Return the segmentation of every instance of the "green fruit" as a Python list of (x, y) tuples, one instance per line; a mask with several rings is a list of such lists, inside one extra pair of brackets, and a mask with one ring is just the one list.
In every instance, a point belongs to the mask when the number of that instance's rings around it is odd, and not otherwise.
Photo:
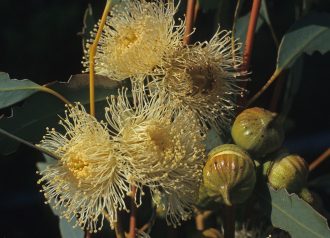
[(273, 113), (262, 108), (254, 107), (256, 108), (250, 108), (245, 110), (237, 116), (232, 127), (231, 134), (233, 139), (235, 143), (244, 149), (253, 154), (259, 156), (264, 156), (264, 155), (274, 151), (280, 147), (284, 139), (284, 133), (283, 129), (278, 122), (276, 113)]
[(251, 194), (254, 188), (256, 180), (256, 176), (254, 163), (246, 152), (236, 145), (230, 144), (225, 144), (212, 149), (208, 155), (208, 159), (203, 170), (203, 183), (208, 195), (221, 202), (229, 206), (236, 204), (243, 203)]
[(286, 188), (288, 192), (293, 193), (298, 193), (306, 184), (307, 179), (308, 175), (308, 166), (304, 159), (297, 155), (288, 155), (283, 157), (276, 159), (272, 164), (268, 171), (268, 180), (272, 187), (276, 189)]

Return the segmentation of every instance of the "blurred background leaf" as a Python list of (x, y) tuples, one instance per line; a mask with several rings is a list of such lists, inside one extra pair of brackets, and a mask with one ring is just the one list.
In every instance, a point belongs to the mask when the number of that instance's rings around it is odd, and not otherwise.
[[(0, 121), (0, 127), (5, 130), (15, 135), (33, 143), (39, 142), (45, 132), (45, 127), (56, 127), (59, 119), (58, 115), (64, 115), (65, 106), (63, 102), (51, 95), (43, 93), (37, 93), (26, 100), (22, 106), (17, 106), (13, 108), (13, 117), (7, 118), (2, 118)], [(54, 83), (48, 86), (58, 92), (72, 102), (79, 102), (84, 105), (87, 111), (89, 110), (88, 106), (89, 102), (88, 76), (83, 74), (71, 76), (69, 83)], [(97, 110), (99, 118), (104, 118), (104, 107), (106, 104), (106, 97), (112, 94), (116, 94), (117, 90), (120, 85), (119, 83), (102, 76), (97, 76), (95, 83), (96, 89), (95, 102), (99, 110)], [(18, 146), (18, 143), (3, 136), (0, 136), (0, 153), (5, 154), (14, 153)]]

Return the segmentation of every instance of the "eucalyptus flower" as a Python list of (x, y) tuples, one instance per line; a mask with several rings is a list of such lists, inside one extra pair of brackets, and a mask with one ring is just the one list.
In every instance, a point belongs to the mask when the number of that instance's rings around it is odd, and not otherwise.
[[(183, 36), (184, 24), (181, 20), (177, 26), (173, 17), (177, 9), (172, 0), (167, 3), (161, 1), (151, 2), (143, 0), (141, 1), (135, 0), (131, 1), (125, 0), (121, 3), (115, 5), (108, 18), (99, 42), (95, 58), (95, 73), (106, 76), (112, 79), (120, 81), (130, 77), (137, 80), (143, 81), (147, 75), (158, 75), (163, 65), (164, 59), (173, 53), (178, 46), (182, 44), (181, 40)], [(88, 56), (84, 63), (88, 71)], [(87, 44), (88, 49), (91, 44)], [(89, 53), (87, 49), (86, 55)]]
[[(127, 98), (126, 91), (122, 90), (117, 97), (113, 96), (108, 99), (109, 106), (106, 110), (106, 117), (108, 122), (112, 129), (112, 133), (116, 135), (116, 139), (126, 151), (126, 155), (132, 167), (128, 180), (140, 190), (139, 194), (143, 194), (143, 186), (147, 186), (151, 190), (151, 195), (155, 203), (166, 211), (166, 219), (169, 224), (175, 225), (180, 224), (181, 220), (185, 220), (189, 218), (192, 209), (192, 205), (195, 201), (201, 179), (201, 173), (204, 161), (204, 147), (203, 143), (204, 137), (201, 133), (200, 125), (198, 121), (190, 110), (185, 111), (183, 110), (177, 111), (172, 108), (171, 104), (161, 95), (154, 95), (148, 99), (145, 93), (141, 90), (132, 91), (132, 102)], [(137, 198), (138, 205), (141, 198)], [(157, 198), (161, 196), (161, 201)]]
[(176, 53), (167, 63), (164, 77), (158, 77), (158, 83), (152, 82), (150, 85), (150, 89), (165, 90), (171, 101), (177, 101), (179, 107), (187, 107), (195, 113), (205, 126), (207, 123), (213, 126), (220, 132), (225, 128), (229, 127), (231, 118), (237, 106), (235, 100), (237, 96), (242, 96), (243, 89), (237, 86), (237, 82), (246, 78), (247, 73), (241, 70), (242, 58), (239, 51), (240, 45), (235, 41), (232, 47), (231, 35), (231, 31), (219, 31), (219, 29), (209, 42), (198, 42), (191, 46), (182, 47)]
[(64, 128), (64, 132), (59, 132), (54, 129), (47, 128), (47, 132), (39, 146), (51, 152), (60, 158), (54, 163), (48, 166), (45, 170), (40, 172), (42, 178), (37, 182), (42, 184), (42, 191), (49, 204), (55, 208), (60, 210), (62, 216), (68, 220), (77, 219), (76, 224), (91, 232), (95, 232), (102, 227), (105, 215), (112, 223), (117, 221), (117, 210), (127, 209), (123, 198), (131, 189), (125, 179), (124, 161), (121, 156), (116, 144), (112, 141), (107, 129), (106, 123), (102, 122), (98, 122), (95, 118), (87, 113), (81, 104), (78, 103), (74, 106), (69, 106), (65, 113), (65, 117), (60, 119), (59, 124)]

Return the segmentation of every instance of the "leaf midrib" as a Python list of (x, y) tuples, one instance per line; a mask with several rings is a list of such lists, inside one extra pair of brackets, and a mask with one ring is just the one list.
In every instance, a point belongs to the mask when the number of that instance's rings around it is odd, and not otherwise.
[(294, 217), (292, 216), (275, 203), (272, 200), (271, 204), (275, 207), (281, 212), (291, 219), (303, 228), (313, 234), (317, 236), (317, 237), (324, 238), (324, 237), (310, 229), (310, 228), (306, 226)]

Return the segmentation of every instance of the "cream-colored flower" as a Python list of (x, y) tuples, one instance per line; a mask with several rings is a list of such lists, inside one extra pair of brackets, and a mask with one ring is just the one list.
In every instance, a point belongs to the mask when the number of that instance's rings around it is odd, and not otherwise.
[[(132, 167), (132, 171), (130, 175), (130, 181), (140, 189), (144, 186), (149, 187), (152, 196), (157, 205), (163, 206), (166, 213), (167, 223), (175, 225), (180, 224), (180, 221), (189, 218), (198, 188), (200, 183), (202, 167), (204, 162), (204, 151), (203, 138), (200, 126), (194, 115), (190, 110), (184, 111), (175, 111), (171, 108), (171, 104), (161, 95), (155, 95), (148, 99), (142, 91), (137, 90), (132, 92), (133, 96), (132, 105), (128, 100), (125, 92), (121, 92), (118, 97), (111, 97), (109, 100), (109, 108), (106, 109), (106, 117), (112, 129), (114, 134), (117, 134), (116, 140), (124, 147)], [(162, 203), (157, 197), (162, 196)]]
[(63, 133), (59, 132), (54, 129), (47, 129), (47, 133), (44, 137), (39, 146), (57, 155), (60, 159), (39, 174), (43, 175), (39, 181), (42, 185), (42, 190), (49, 203), (61, 211), (61, 215), (70, 221), (76, 217), (78, 225), (90, 231), (95, 232), (102, 227), (105, 215), (112, 222), (117, 221), (117, 210), (126, 209), (123, 198), (130, 190), (129, 185), (125, 181), (126, 176), (123, 161), (120, 154), (116, 148), (116, 144), (112, 141), (109, 134), (105, 123), (97, 121), (94, 117), (87, 114), (82, 105), (78, 103), (73, 107), (68, 107), (65, 118), (61, 118), (59, 123), (64, 129)]
[(227, 31), (218, 31), (209, 42), (197, 43), (192, 46), (183, 47), (177, 51), (175, 56), (171, 58), (166, 67), (166, 72), (164, 77), (159, 77), (160, 80), (155, 87), (155, 83), (150, 83), (150, 88), (163, 90), (164, 89), (173, 102), (174, 98), (180, 106), (189, 107), (200, 118), (204, 125), (208, 123), (215, 127), (219, 131), (228, 126), (232, 115), (236, 107), (235, 100), (236, 96), (241, 96), (243, 90), (237, 86), (237, 82), (246, 76), (246, 72), (241, 71), (242, 58), (239, 53), (240, 46), (236, 41), (233, 49), (231, 43), (231, 32)]
[[(143, 81), (146, 75), (157, 75), (163, 64), (164, 59), (171, 54), (180, 45), (183, 34), (184, 24), (181, 20), (180, 25), (176, 25), (173, 17), (176, 12), (176, 8), (173, 2), (165, 3), (161, 1), (151, 2), (135, 0), (131, 1), (127, 1), (115, 6), (107, 20), (106, 26), (105, 26), (100, 40), (95, 58), (95, 72), (115, 80), (122, 80), (131, 77)], [(88, 58), (84, 64), (88, 68)]]

